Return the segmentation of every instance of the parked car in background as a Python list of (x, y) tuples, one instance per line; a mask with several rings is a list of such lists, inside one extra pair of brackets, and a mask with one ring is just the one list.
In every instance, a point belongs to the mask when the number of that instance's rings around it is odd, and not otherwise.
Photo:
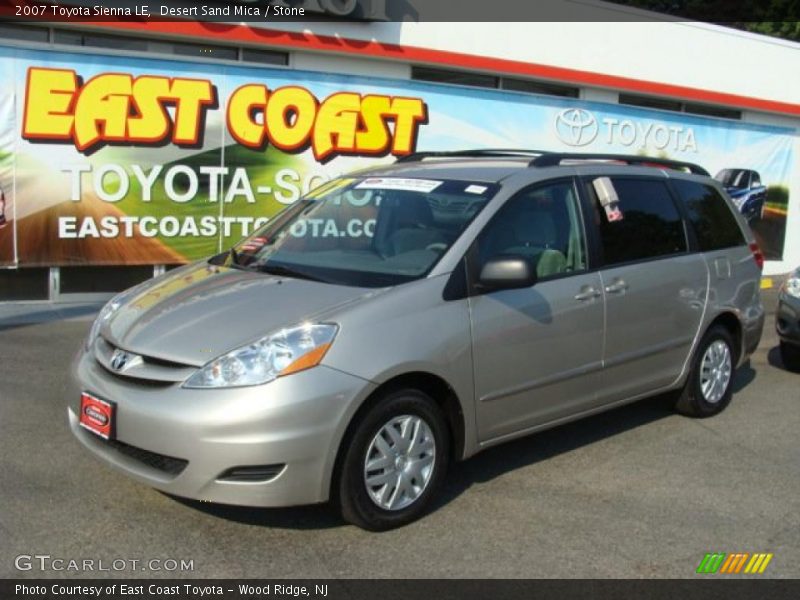
[(740, 212), (744, 215), (749, 223), (762, 218), (766, 200), (766, 186), (762, 184), (760, 175), (756, 170), (733, 168), (735, 169), (723, 169), (714, 178), (721, 183)]
[(780, 340), (780, 349), (783, 362), (788, 369), (794, 371), (800, 371), (800, 266), (786, 279), (780, 290), (778, 306), (776, 313), (776, 327)]
[(103, 308), (73, 365), (69, 391), (69, 422), (76, 437), (92, 453), (126, 475), (171, 494), (205, 501), (256, 506), (283, 506), (332, 500), (346, 520), (373, 531), (399, 526), (421, 516), (435, 496), (450, 461), (465, 459), (488, 447), (655, 394), (674, 391), (679, 413), (702, 418), (720, 413), (731, 401), (735, 371), (758, 346), (765, 318), (759, 288), (763, 258), (752, 233), (718, 184), (698, 165), (634, 156), (557, 154), (528, 151), (482, 150), (450, 153), (419, 153), (389, 165), (336, 179), (311, 192), (228, 252), (181, 268), (118, 295)]

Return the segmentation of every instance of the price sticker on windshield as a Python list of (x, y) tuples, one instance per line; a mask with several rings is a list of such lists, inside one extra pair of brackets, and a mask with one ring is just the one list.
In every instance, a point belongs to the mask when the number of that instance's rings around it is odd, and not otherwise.
[(354, 187), (357, 189), (370, 189), (395, 190), (428, 193), (433, 191), (440, 186), (443, 182), (434, 180), (410, 178), (380, 178), (372, 177), (364, 180)]

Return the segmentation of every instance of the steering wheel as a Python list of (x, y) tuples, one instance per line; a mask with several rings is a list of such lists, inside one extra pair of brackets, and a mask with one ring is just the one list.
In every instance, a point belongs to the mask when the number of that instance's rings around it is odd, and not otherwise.
[(437, 243), (433, 243), (428, 245), (425, 249), (428, 250), (436, 252), (444, 252), (447, 248), (447, 244), (445, 243), (439, 242)]

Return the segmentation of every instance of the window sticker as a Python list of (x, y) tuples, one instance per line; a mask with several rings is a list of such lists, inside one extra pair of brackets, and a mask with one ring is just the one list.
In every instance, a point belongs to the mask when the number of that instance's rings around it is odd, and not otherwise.
[(374, 189), (395, 190), (416, 192), (429, 193), (439, 187), (444, 182), (434, 180), (407, 178), (378, 178), (372, 177), (364, 180), (354, 187), (357, 189)]
[(624, 216), (622, 212), (619, 208), (619, 197), (610, 178), (606, 177), (597, 177), (592, 183), (599, 202), (604, 209), (606, 217), (609, 222), (615, 222), (623, 220)]
[(467, 193), (476, 194), (483, 194), (488, 188), (487, 186), (477, 185), (473, 184), (466, 187), (464, 191)]
[(608, 205), (604, 207), (607, 220), (610, 222), (614, 222), (623, 220), (623, 214), (620, 209), (616, 206)]

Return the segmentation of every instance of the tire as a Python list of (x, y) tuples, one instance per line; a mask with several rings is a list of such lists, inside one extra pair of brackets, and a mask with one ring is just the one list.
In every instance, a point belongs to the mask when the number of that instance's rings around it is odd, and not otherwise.
[[(416, 389), (401, 389), (387, 393), (359, 419), (348, 438), (344, 440), (344, 452), (339, 470), (339, 480), (335, 483), (334, 498), (344, 520), (367, 530), (382, 531), (408, 524), (424, 514), (440, 486), (448, 467), (450, 440), (448, 426), (438, 405), (426, 394)], [(367, 460), (372, 460), (374, 468), (367, 471)]]
[(788, 342), (780, 341), (780, 352), (782, 361), (787, 370), (796, 372), (800, 372), (800, 346), (787, 343)]
[(679, 413), (696, 418), (705, 418), (718, 414), (727, 407), (732, 397), (732, 384), (735, 373), (736, 355), (734, 342), (729, 330), (720, 326), (715, 326), (708, 330), (698, 346), (692, 361), (691, 369), (684, 387), (676, 401), (675, 408)]

